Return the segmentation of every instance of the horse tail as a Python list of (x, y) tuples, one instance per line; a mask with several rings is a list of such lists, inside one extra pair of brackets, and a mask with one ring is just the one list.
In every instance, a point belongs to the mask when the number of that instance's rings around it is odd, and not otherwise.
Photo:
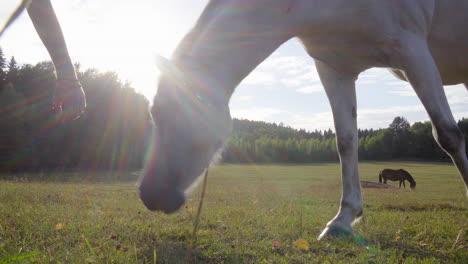
[(380, 171), (379, 176), (379, 182), (382, 183), (382, 172), (384, 171)]

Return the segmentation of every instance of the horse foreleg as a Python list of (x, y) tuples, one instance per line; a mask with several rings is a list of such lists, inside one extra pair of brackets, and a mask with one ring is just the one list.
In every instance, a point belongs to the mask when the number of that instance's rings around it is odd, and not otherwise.
[(399, 188), (401, 188), (402, 182), (401, 180), (399, 183)]
[(336, 133), (337, 146), (341, 163), (342, 185), (342, 194), (340, 207), (337, 215), (328, 223), (326, 227), (320, 235), (318, 239), (328, 235), (339, 236), (345, 236), (353, 234), (352, 224), (362, 216), (363, 211), (362, 200), (358, 171), (358, 140), (356, 114), (356, 104), (355, 81), (358, 75), (350, 75), (341, 73), (321, 62), (316, 61), (317, 70), (324, 86), (332, 108)]
[(400, 188), (402, 183), (403, 185), (403, 187), (406, 188), (405, 183), (405, 181), (401, 181), (403, 182), (400, 182)]
[(427, 42), (421, 37), (408, 33), (402, 39), (400, 62), (401, 67), (422, 103), (431, 119), (433, 135), (439, 145), (452, 159), (464, 181), (468, 193), (468, 161), (465, 149), (465, 144), (464, 137), (453, 117), (443, 88), (443, 84), (437, 67), (428, 47)]

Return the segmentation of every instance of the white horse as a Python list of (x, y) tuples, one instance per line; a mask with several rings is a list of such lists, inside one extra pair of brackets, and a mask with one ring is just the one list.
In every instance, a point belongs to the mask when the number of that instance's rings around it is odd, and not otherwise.
[(468, 164), (463, 136), (454, 120), (443, 89), (443, 84), (468, 83), (468, 29), (466, 25), (468, 10), (468, 1), (452, 0), (402, 0), (398, 1), (366, 0), (212, 0), (208, 4), (195, 26), (182, 41), (176, 50), (171, 61), (159, 57), (158, 62), (162, 74), (152, 110), (155, 125), (154, 136), (140, 181), (140, 196), (147, 208), (171, 213), (180, 208), (185, 201), (185, 192), (208, 167), (212, 158), (220, 149), (230, 134), (232, 126), (228, 102), (236, 86), (258, 65), (283, 43), (294, 37), (298, 38), (314, 61), (332, 108), (339, 152), (343, 187), (340, 207), (337, 215), (329, 222), (319, 238), (328, 235), (352, 235), (352, 225), (363, 215), (363, 208), (358, 171), (358, 144), (355, 82), (361, 72), (374, 67), (387, 67), (395, 76), (410, 83), (427, 111), (433, 124), (433, 134), (438, 143), (451, 157), (466, 185), (468, 185)]

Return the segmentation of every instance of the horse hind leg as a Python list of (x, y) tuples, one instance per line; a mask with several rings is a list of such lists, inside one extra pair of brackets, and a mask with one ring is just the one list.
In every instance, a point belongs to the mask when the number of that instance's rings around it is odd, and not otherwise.
[(408, 33), (401, 40), (402, 42), (399, 59), (401, 59), (400, 64), (408, 79), (425, 108), (431, 119), (433, 135), (439, 146), (450, 156), (464, 181), (468, 193), (468, 161), (465, 149), (465, 140), (463, 135), (453, 117), (443, 87), (441, 77), (434, 60), (424, 39), (418, 36)]

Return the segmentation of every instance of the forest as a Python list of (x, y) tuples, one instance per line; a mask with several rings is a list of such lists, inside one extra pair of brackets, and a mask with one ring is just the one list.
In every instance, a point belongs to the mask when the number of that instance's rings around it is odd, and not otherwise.
[[(95, 69), (82, 70), (78, 63), (76, 66), (79, 78), (87, 96), (87, 110), (81, 118), (67, 123), (60, 122), (51, 110), (55, 76), (52, 62), (42, 62), (34, 65), (18, 63), (13, 56), (9, 60), (0, 48), (0, 172), (73, 170), (135, 170), (140, 168), (145, 154), (150, 117), (148, 113), (149, 101), (128, 83), (120, 80), (115, 72), (100, 72)], [(261, 163), (302, 163), (338, 161), (335, 136), (332, 130), (314, 131), (299, 130), (280, 124), (234, 119), (233, 133), (222, 154), (224, 163), (244, 163), (248, 162)], [(359, 130), (359, 159), (364, 160), (410, 160), (449, 161), (448, 157), (437, 145), (432, 136), (430, 121), (411, 124), (403, 117), (396, 116), (386, 129)], [(457, 123), (468, 139), (468, 119), (464, 118)]]
[[(234, 119), (234, 128), (233, 133), (223, 154), (224, 162), (269, 162), (292, 163), (327, 162), (339, 160), (336, 148), (335, 134), (330, 130), (309, 132), (302, 129), (298, 130), (279, 124), (271, 124), (259, 121), (240, 120)], [(432, 127), (430, 122), (416, 122), (412, 125), (403, 117), (396, 116), (386, 129), (367, 129), (358, 131), (359, 142), (358, 146), (359, 160), (406, 160), (429, 161), (450, 161), (448, 155), (439, 148), (432, 135)], [(467, 139), (468, 135), (468, 119), (464, 118), (457, 123)]]

